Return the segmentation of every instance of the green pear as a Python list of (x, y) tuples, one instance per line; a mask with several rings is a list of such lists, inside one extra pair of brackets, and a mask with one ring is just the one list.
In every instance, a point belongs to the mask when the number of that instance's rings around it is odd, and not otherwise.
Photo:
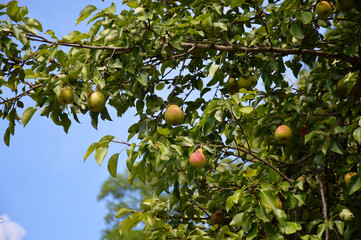
[(62, 104), (64, 104), (64, 105), (73, 103), (74, 99), (73, 95), (74, 93), (71, 87), (68, 86), (68, 87), (61, 88), (61, 89), (58, 95), (57, 96), (58, 101)]
[(238, 79), (238, 86), (241, 90), (241, 88), (245, 88), (245, 89), (249, 90), (253, 82), (253, 80), (251, 76), (240, 76)]
[(87, 101), (89, 109), (94, 112), (98, 112), (102, 111), (105, 107), (106, 100), (103, 94), (102, 93), (97, 91), (98, 92), (94, 92), (89, 95)]
[(320, 1), (316, 6), (316, 13), (321, 19), (325, 19), (331, 15), (333, 10), (329, 2), (325, 1)]

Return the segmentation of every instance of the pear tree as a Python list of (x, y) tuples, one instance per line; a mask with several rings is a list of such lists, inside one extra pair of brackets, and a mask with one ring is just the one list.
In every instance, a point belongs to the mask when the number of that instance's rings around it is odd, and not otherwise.
[[(113, 216), (120, 218), (118, 230), (120, 235), (140, 225), (149, 239), (357, 239), (361, 233), (361, 181), (361, 1), (353, 1), (350, 6), (342, 5), (347, 1), (321, 1), (259, 0), (174, 1), (170, 0), (122, 0), (102, 10), (93, 5), (84, 6), (75, 23), (86, 21), (89, 27), (87, 32), (72, 31), (67, 36), (56, 36), (52, 30), (44, 30), (38, 20), (28, 17), (27, 7), (16, 1), (0, 4), (0, 13), (4, 16), (0, 22), (0, 118), (9, 124), (7, 129), (0, 129), (5, 144), (9, 145), (17, 127), (28, 123), (34, 114), (44, 116), (67, 131), (80, 114), (88, 114), (95, 129), (98, 122), (111, 120), (107, 109), (113, 108), (120, 119), (129, 109), (135, 109), (136, 116), (126, 141), (120, 142), (108, 135), (91, 145), (86, 152), (85, 159), (94, 151), (96, 163), (108, 165), (110, 175), (115, 177), (119, 154), (106, 156), (110, 143), (113, 148), (127, 148), (126, 162), (130, 184), (137, 180), (151, 185), (153, 196), (139, 203), (139, 209), (120, 207)], [(173, 105), (179, 107), (183, 114), (177, 124), (168, 124), (164, 118), (167, 108)], [(292, 129), (292, 138), (279, 142), (275, 133), (277, 128), (283, 125)], [(57, 97), (65, 86), (71, 88), (74, 98), (61, 104)], [(240, 75), (251, 81), (243, 86), (237, 86)], [(191, 157), (197, 161), (201, 160), (201, 167), (192, 167)], [(343, 84), (341, 94), (334, 94), (340, 82)], [(351, 172), (356, 173), (345, 183), (344, 177)], [(32, 104), (24, 103), (24, 98), (31, 99)]]

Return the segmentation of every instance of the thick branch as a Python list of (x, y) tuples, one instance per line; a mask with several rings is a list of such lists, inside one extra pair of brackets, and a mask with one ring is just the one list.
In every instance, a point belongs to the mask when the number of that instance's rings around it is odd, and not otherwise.
[[(295, 48), (288, 49), (272, 47), (255, 46), (253, 47), (246, 47), (239, 45), (226, 46), (218, 44), (208, 43), (210, 44), (188, 43), (181, 43), (181, 46), (185, 49), (190, 49), (215, 50), (233, 52), (254, 53), (276, 53), (284, 55), (294, 55), (303, 54), (308, 55), (342, 60), (354, 65), (361, 61), (360, 57), (357, 54), (353, 57), (346, 55), (342, 53), (337, 54), (333, 54), (322, 50), (304, 49), (293, 49)], [(72, 47), (85, 48), (99, 50), (107, 50), (119, 52), (127, 52), (131, 51), (134, 47), (125, 48), (123, 47), (99, 46), (87, 45), (79, 43), (66, 42), (60, 40), (56, 41), (52, 41), (45, 38), (41, 36), (32, 34), (27, 34), (27, 38), (33, 41), (42, 42), (55, 45), (59, 45)], [(166, 47), (171, 48), (171, 44), (167, 44)], [(10, 35), (13, 36), (13, 33), (10, 32)]]

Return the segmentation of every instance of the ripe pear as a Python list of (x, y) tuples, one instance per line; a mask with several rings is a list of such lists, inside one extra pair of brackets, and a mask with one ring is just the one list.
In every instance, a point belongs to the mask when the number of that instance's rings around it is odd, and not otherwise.
[(167, 123), (171, 125), (179, 125), (183, 123), (184, 121), (184, 113), (180, 108), (179, 106), (175, 105), (170, 105), (167, 109), (164, 115), (164, 118)]
[(98, 112), (102, 111), (105, 107), (106, 100), (103, 94), (102, 93), (97, 91), (98, 92), (94, 92), (89, 95), (87, 101), (89, 109), (94, 112)]
[(292, 138), (292, 132), (291, 128), (286, 125), (280, 125), (276, 130), (274, 134), (277, 141), (281, 144), (286, 144), (290, 142)]
[(74, 99), (73, 95), (74, 93), (71, 87), (68, 86), (68, 87), (61, 88), (61, 89), (58, 95), (57, 96), (58, 101), (62, 104), (64, 104), (64, 105), (73, 103)]
[(337, 84), (335, 91), (333, 93), (334, 96), (340, 98), (346, 95), (347, 93), (347, 86), (344, 82), (340, 81)]
[(355, 172), (350, 172), (346, 174), (344, 178), (345, 183), (348, 184), (350, 179), (352, 179), (350, 178), (358, 173)]
[(332, 13), (332, 8), (329, 2), (325, 1), (320, 1), (316, 6), (316, 13), (321, 19), (325, 19), (331, 15)]
[(199, 149), (192, 153), (190, 157), (190, 165), (193, 167), (198, 168), (202, 168), (207, 164), (207, 160), (205, 155), (204, 155), (202, 150), (200, 147)]
[(223, 215), (222, 215), (220, 210), (218, 210), (214, 212), (211, 216), (211, 220), (213, 225), (217, 225), (215, 224), (219, 225), (223, 222), (224, 218)]

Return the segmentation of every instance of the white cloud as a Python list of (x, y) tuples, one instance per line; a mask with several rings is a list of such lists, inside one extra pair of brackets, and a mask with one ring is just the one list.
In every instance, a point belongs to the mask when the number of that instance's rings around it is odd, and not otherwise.
[(1, 216), (0, 217), (0, 239), (3, 240), (20, 240), (26, 235), (26, 231), (17, 223), (13, 221), (11, 221), (9, 217), (5, 214)]

